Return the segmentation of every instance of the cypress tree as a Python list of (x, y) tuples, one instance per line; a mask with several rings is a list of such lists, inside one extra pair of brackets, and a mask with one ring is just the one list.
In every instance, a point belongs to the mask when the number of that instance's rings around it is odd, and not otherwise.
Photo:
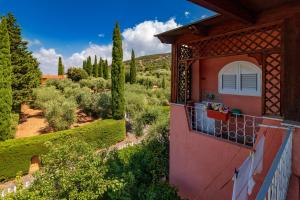
[(11, 127), (11, 121), (12, 99), (12, 90), (11, 86), (12, 76), (11, 59), (10, 50), (10, 45), (9, 36), (7, 28), (7, 23), (6, 18), (2, 17), (2, 19), (0, 25), (0, 141), (2, 141), (8, 139), (10, 135)]
[(87, 73), (91, 76), (92, 76), (93, 68), (92, 67), (92, 63), (90, 55), (87, 59), (86, 65), (86, 69), (85, 69)]
[(131, 54), (130, 70), (130, 84), (134, 84), (136, 81), (136, 70), (135, 55), (133, 48)]
[(116, 23), (113, 34), (113, 41), (112, 60), (111, 77), (112, 87), (111, 91), (112, 97), (112, 114), (114, 119), (123, 119), (125, 114), (125, 100), (124, 96), (125, 82), (125, 69), (123, 63), (123, 57), (122, 40), (119, 25), (120, 24)]
[(165, 76), (163, 76), (162, 83), (162, 88), (165, 89), (166, 87)]
[(94, 77), (98, 77), (99, 75), (98, 65), (97, 61), (97, 57), (95, 54), (93, 69), (93, 73)]
[(103, 67), (103, 61), (101, 57), (100, 58), (98, 66), (98, 72), (99, 70), (98, 74), (99, 72), (99, 77), (103, 77), (103, 69), (104, 65)]
[(105, 60), (103, 70), (103, 78), (107, 80), (109, 78), (108, 69), (108, 62), (109, 61)]
[(82, 68), (85, 70), (86, 70), (86, 60), (83, 60)]
[(7, 17), (7, 27), (9, 35), (10, 45), (11, 62), (12, 70), (12, 81), (13, 103), (13, 109), (19, 111), (20, 105), (30, 99), (32, 93), (32, 89), (37, 87), (40, 85), (41, 77), (41, 72), (39, 68), (39, 64), (36, 58), (33, 57), (31, 52), (29, 51), (27, 45), (29, 43), (23, 40), (21, 34), (21, 29), (16, 20), (14, 16), (10, 12)]
[(62, 63), (62, 59), (63, 58), (59, 57), (58, 64), (58, 75), (64, 75), (64, 67)]

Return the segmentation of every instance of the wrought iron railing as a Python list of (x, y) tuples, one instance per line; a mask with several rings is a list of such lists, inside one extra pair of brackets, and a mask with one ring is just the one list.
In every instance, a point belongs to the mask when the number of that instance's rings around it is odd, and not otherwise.
[(254, 116), (241, 114), (231, 114), (228, 121), (224, 121), (215, 119), (208, 118), (206, 109), (204, 105), (199, 104), (194, 106), (186, 106), (186, 108), (190, 129), (191, 129), (200, 133), (208, 135), (240, 144), (252, 147), (255, 142), (257, 133), (259, 129), (259, 124), (263, 118)]
[(289, 184), (289, 180), (291, 175), (292, 157), (292, 129), (289, 129), (285, 139), (279, 150), (276, 155), (275, 159), (274, 159), (266, 177), (256, 198), (258, 200), (285, 200), (286, 198), (287, 193)]

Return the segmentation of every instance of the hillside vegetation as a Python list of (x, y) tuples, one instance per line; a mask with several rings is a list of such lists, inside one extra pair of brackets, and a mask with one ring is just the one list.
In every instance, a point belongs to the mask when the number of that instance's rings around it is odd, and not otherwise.
[(106, 120), (100, 120), (84, 126), (78, 128), (62, 131), (27, 138), (13, 139), (0, 142), (0, 182), (15, 177), (17, 173), (21, 171), (23, 175), (28, 172), (30, 164), (31, 157), (34, 155), (39, 155), (47, 153), (49, 150), (45, 142), (53, 141), (51, 142), (61, 142), (65, 141), (70, 137), (78, 139), (86, 142), (94, 148), (98, 149), (108, 147), (118, 142), (123, 140), (125, 137), (125, 124), (124, 120), (116, 120), (108, 119)]
[[(158, 54), (143, 56), (136, 58), (137, 71), (141, 73), (152, 73), (156, 71), (156, 70), (160, 70), (163, 69), (168, 71), (170, 70), (171, 62), (171, 54), (169, 53), (165, 53), (167, 54)], [(129, 62), (131, 61), (125, 61), (124, 63), (126, 67), (126, 70), (129, 66)]]

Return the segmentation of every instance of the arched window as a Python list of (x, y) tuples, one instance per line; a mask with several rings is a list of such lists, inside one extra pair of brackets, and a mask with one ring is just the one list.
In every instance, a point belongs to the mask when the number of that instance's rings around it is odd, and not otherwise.
[(247, 96), (261, 96), (261, 80), (262, 74), (261, 69), (252, 63), (245, 61), (235, 61), (224, 66), (220, 71), (218, 77), (218, 87), (219, 93), (224, 94), (244, 95)]

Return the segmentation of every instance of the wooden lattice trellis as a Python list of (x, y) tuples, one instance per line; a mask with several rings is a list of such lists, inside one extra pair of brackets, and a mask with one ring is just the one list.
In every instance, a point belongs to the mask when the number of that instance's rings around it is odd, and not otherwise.
[(177, 67), (177, 103), (187, 103), (187, 101), (191, 100), (191, 91), (192, 83), (191, 85), (192, 74), (191, 69), (190, 62), (184, 60), (187, 60), (191, 58), (192, 58), (192, 49), (185, 45), (181, 45), (179, 49), (178, 50), (178, 60), (182, 60), (184, 61), (179, 61)]
[(191, 81), (192, 75), (191, 71), (191, 67), (187, 65), (187, 62), (182, 62), (178, 64), (178, 66), (177, 91), (177, 103), (185, 103), (190, 100), (191, 100), (191, 85), (192, 87)]
[[(281, 31), (282, 27), (281, 24), (275, 24), (273, 25), (265, 26), (248, 29), (240, 30), (242, 31), (233, 32), (216, 36), (205, 38), (201, 40), (197, 41), (190, 42), (183, 45), (185, 49), (189, 48), (193, 52), (187, 55), (192, 55), (191, 57), (183, 56), (179, 57), (179, 60), (190, 59), (197, 59), (213, 57), (234, 55), (243, 54), (262, 52), (268, 50), (280, 50), (281, 42)], [(184, 52), (188, 52), (186, 49)]]
[(274, 115), (280, 115), (281, 113), (281, 107), (280, 105), (281, 101), (280, 85), (281, 87), (280, 81), (281, 83), (281, 57), (279, 53), (275, 53), (271, 54), (265, 55), (265, 60), (264, 58), (265, 64), (264, 69), (265, 79), (264, 84), (265, 88), (264, 95), (264, 112), (265, 114)]
[[(263, 90), (264, 92), (263, 96), (264, 102), (264, 114), (277, 115), (281, 115), (280, 88), (280, 74), (281, 69), (280, 65), (281, 55), (281, 49), (282, 27), (281, 23), (276, 23), (258, 27), (250, 28), (206, 38), (196, 41), (194, 41), (179, 45), (177, 49), (178, 54), (177, 59), (177, 103), (186, 103), (191, 97), (191, 63), (196, 60), (201, 59), (225, 56), (247, 54), (261, 54), (264, 59), (262, 62), (265, 69), (264, 70), (265, 78), (264, 76), (265, 84)], [(274, 52), (271, 54), (268, 52)]]

